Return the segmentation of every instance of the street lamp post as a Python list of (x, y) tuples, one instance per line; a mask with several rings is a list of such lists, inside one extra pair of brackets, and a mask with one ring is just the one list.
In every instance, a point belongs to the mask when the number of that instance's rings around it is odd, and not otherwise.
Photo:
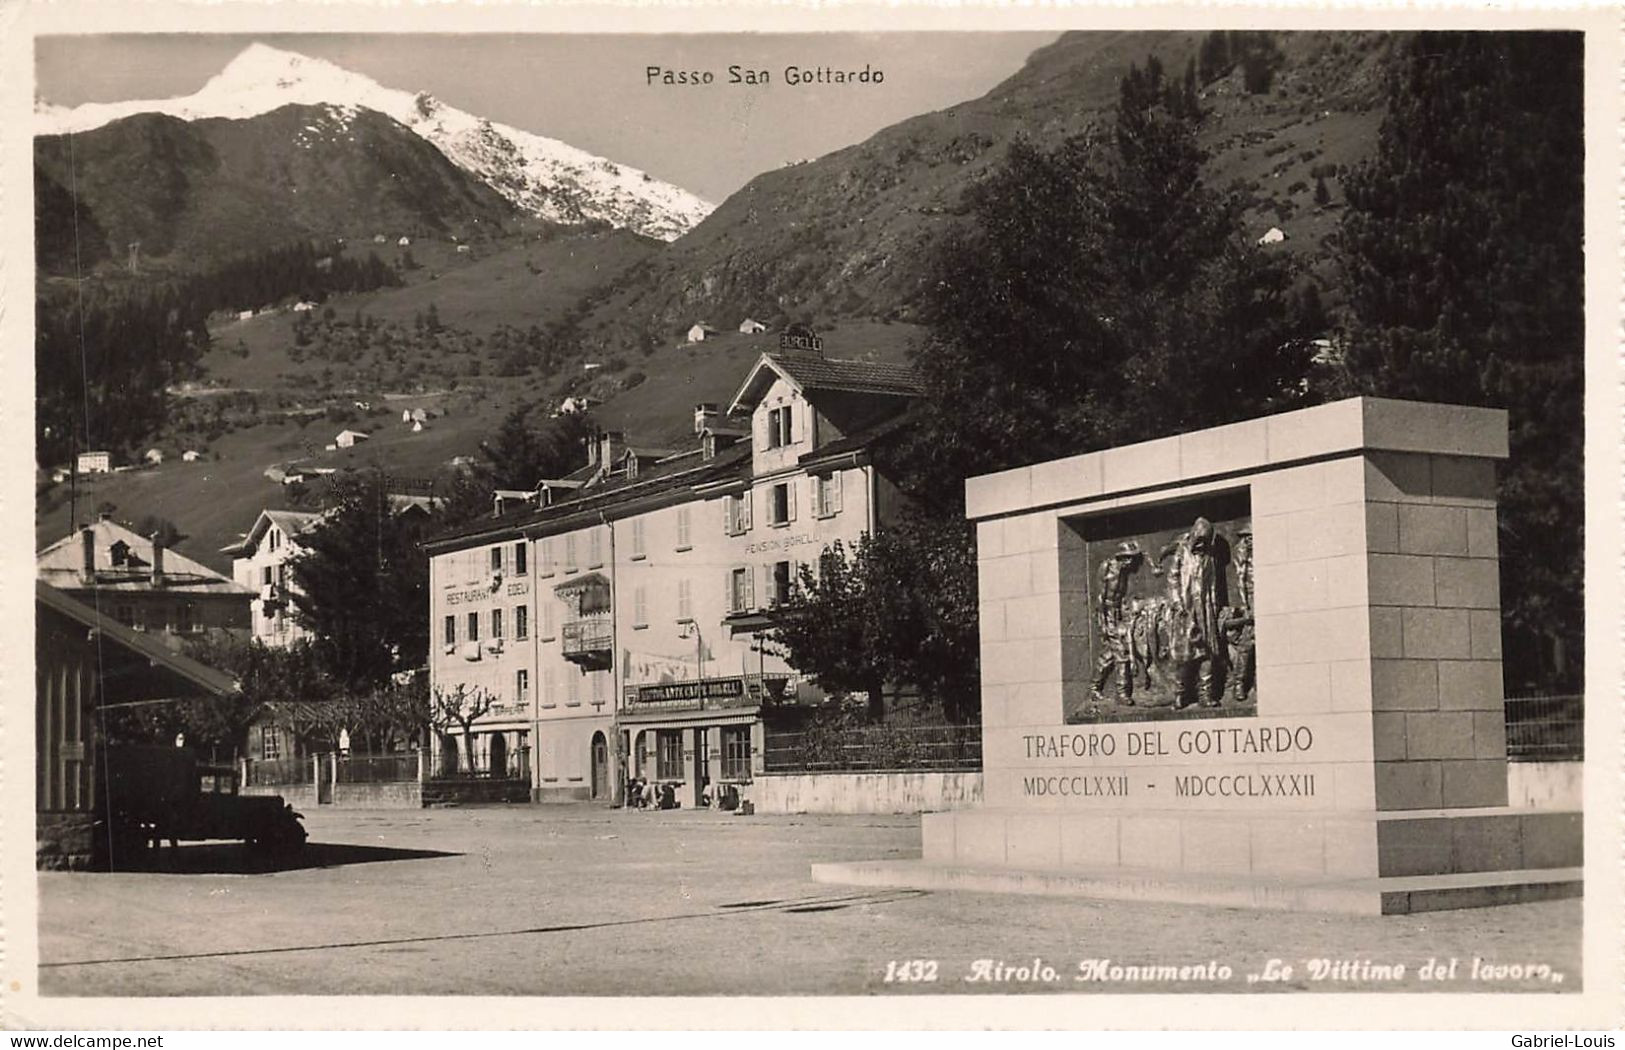
[(689, 637), (691, 632), (696, 642), (696, 663), (698, 690), (701, 707), (704, 707), (704, 658), (703, 635), (697, 621), (690, 619), (684, 622), (680, 637), (685, 639)]

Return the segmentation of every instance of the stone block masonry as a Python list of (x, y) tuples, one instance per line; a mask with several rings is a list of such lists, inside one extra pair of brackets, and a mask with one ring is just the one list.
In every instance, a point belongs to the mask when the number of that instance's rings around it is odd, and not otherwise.
[[(983, 805), (923, 817), (923, 860), (911, 885), (955, 885), (942, 870), (992, 871), (1066, 874), (1078, 887), (1125, 879), (1180, 889), (1170, 899), (1225, 899), (1190, 890), (1191, 880), (1259, 880), (1339, 887), (1335, 893), (1259, 891), (1241, 897), (1369, 911), (1495, 903), (1578, 892), (1579, 814), (1509, 809), (1501, 664), (1495, 463), (1507, 455), (1506, 415), (1497, 410), (1360, 398), (970, 479), (965, 499), (978, 536), (984, 760)], [(1256, 693), (1214, 702), (1207, 681), (1249, 685), (1236, 668), (1251, 667)], [(1185, 677), (1170, 706), (1154, 679), (1171, 665)]]

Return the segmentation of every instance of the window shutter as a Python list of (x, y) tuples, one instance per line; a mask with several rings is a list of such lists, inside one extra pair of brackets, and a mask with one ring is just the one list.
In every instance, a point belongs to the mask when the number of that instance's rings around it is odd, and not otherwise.
[(743, 519), (743, 529), (747, 531), (753, 527), (753, 489), (748, 489), (740, 496)]
[(796, 491), (798, 486), (794, 484), (785, 484), (787, 508), (786, 521), (794, 521), (796, 518)]
[(724, 579), (725, 596), (723, 608), (731, 613), (740, 611), (736, 607), (734, 583), (735, 570), (725, 570)]
[(734, 531), (733, 510), (733, 497), (729, 496), (725, 496), (721, 502), (724, 521), (724, 535), (732, 535)]
[(757, 450), (764, 450), (772, 447), (770, 443), (771, 427), (771, 411), (758, 411), (755, 418), (756, 446)]
[(744, 579), (746, 586), (745, 602), (743, 611), (750, 611), (757, 608), (755, 582), (755, 570), (748, 568), (744, 572)]
[(828, 491), (830, 506), (826, 509), (828, 513), (833, 514), (839, 513), (842, 509), (842, 482), (843, 476), (842, 472), (838, 471), (831, 475)]

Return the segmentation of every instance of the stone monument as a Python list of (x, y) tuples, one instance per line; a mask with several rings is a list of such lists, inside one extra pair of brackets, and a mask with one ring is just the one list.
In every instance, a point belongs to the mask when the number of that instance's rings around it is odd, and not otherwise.
[(966, 514), (977, 523), (984, 767), (982, 807), (924, 815), (922, 860), (815, 865), (814, 878), (829, 881), (1198, 902), (1254, 908), (1394, 913), (1578, 895), (1582, 863), (1579, 813), (1508, 808), (1494, 462), (1507, 456), (1507, 416), (1499, 410), (1359, 398), (970, 479)]

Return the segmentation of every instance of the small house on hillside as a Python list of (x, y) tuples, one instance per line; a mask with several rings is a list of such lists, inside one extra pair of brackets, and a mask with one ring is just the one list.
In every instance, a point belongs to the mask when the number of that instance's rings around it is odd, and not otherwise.
[(110, 451), (88, 451), (79, 453), (77, 459), (77, 470), (79, 474), (107, 473), (111, 471)]
[(243, 310), (238, 312), (237, 316), (238, 320), (243, 321), (251, 319), (254, 315), (254, 310)]
[(294, 304), (292, 308), (293, 312), (312, 312), (317, 304), (309, 301), (299, 301)]
[(767, 331), (768, 327), (764, 324), (751, 318), (747, 317), (739, 326), (738, 331), (743, 334), (759, 334)]
[(456, 248), (457, 253), (462, 254), (466, 254), (471, 252), (471, 246), (464, 244), (459, 244)]
[(1285, 232), (1278, 227), (1271, 227), (1267, 232), (1260, 237), (1257, 243), (1260, 245), (1274, 244), (1284, 242), (1287, 238)]
[(196, 462), (202, 458), (202, 453), (197, 450), (184, 450), (182, 456), (183, 462)]
[(412, 422), (420, 424), (427, 422), (430, 417), (426, 409), (420, 407), (410, 410), (409, 417)]
[(336, 436), (334, 443), (338, 448), (349, 448), (362, 441), (368, 440), (370, 436), (368, 433), (350, 429), (346, 429)]
[(693, 325), (687, 332), (687, 342), (696, 343), (704, 341), (708, 337), (718, 334), (717, 330), (703, 321)]
[(424, 421), (415, 419), (410, 429), (412, 433), (421, 433), (426, 429), (426, 425)]
[(406, 236), (401, 236), (396, 243), (400, 247), (408, 247), (411, 243), (411, 239)]
[(381, 244), (387, 243), (388, 238), (382, 232), (374, 235), (373, 239), (374, 243)]
[(153, 465), (158, 465), (162, 463), (164, 459), (164, 454), (159, 448), (151, 448), (146, 451), (143, 457), (146, 463)]

